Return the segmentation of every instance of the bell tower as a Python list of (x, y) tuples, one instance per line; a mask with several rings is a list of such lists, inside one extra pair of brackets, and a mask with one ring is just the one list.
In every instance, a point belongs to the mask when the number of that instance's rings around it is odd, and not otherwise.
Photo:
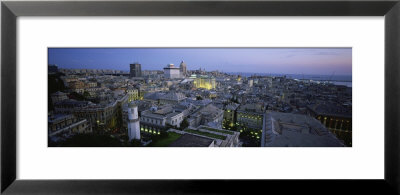
[(136, 139), (140, 140), (140, 123), (138, 113), (138, 107), (133, 101), (129, 103), (128, 114), (128, 131), (129, 141), (133, 140), (131, 139)]

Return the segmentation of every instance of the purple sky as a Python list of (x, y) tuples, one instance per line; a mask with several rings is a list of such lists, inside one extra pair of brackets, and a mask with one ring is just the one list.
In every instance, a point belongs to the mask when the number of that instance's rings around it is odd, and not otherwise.
[(138, 62), (142, 64), (142, 70), (160, 70), (170, 63), (177, 65), (183, 60), (186, 62), (189, 70), (204, 68), (208, 71), (217, 70), (227, 72), (269, 73), (280, 74), (313, 74), (330, 75), (333, 73), (336, 75), (351, 75), (352, 71), (352, 48), (48, 48), (48, 64), (56, 64), (61, 68), (104, 69), (129, 70), (129, 64), (133, 62)]

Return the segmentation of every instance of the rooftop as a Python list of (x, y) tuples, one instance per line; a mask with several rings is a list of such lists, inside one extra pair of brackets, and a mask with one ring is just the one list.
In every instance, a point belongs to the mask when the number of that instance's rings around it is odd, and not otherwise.
[(240, 105), (239, 109), (238, 110), (238, 111), (251, 112), (261, 113), (265, 110), (264, 109), (263, 105), (254, 103), (250, 103), (248, 104)]
[(183, 94), (178, 92), (170, 92), (160, 97), (160, 99), (167, 100), (180, 101), (186, 98), (187, 97)]
[(333, 134), (322, 125), (319, 121), (314, 118), (305, 115), (288, 113), (272, 112), (267, 112), (265, 118), (265, 127), (263, 130), (262, 146), (273, 147), (341, 147), (345, 145)]
[(208, 147), (213, 143), (213, 139), (211, 139), (194, 135), (190, 134), (185, 134), (170, 144), (169, 147)]

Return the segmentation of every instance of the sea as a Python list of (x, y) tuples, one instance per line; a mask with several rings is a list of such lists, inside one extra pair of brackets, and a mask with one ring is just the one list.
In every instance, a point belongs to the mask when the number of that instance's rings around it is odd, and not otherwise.
[(286, 76), (286, 78), (296, 79), (301, 80), (309, 80), (314, 81), (329, 82), (335, 85), (341, 85), (349, 87), (352, 87), (352, 75), (333, 75), (335, 74), (329, 75), (321, 75), (301, 74), (283, 74), (263, 73), (249, 73), (235, 72), (231, 72), (227, 74), (231, 74), (240, 75), (243, 77), (258, 76), (272, 76), (279, 77)]

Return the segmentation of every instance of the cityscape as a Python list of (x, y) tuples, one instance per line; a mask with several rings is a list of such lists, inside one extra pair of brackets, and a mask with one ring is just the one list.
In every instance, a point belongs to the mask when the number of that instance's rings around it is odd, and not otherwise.
[(352, 48), (346, 48), (48, 48), (48, 147), (55, 147), (352, 147)]

